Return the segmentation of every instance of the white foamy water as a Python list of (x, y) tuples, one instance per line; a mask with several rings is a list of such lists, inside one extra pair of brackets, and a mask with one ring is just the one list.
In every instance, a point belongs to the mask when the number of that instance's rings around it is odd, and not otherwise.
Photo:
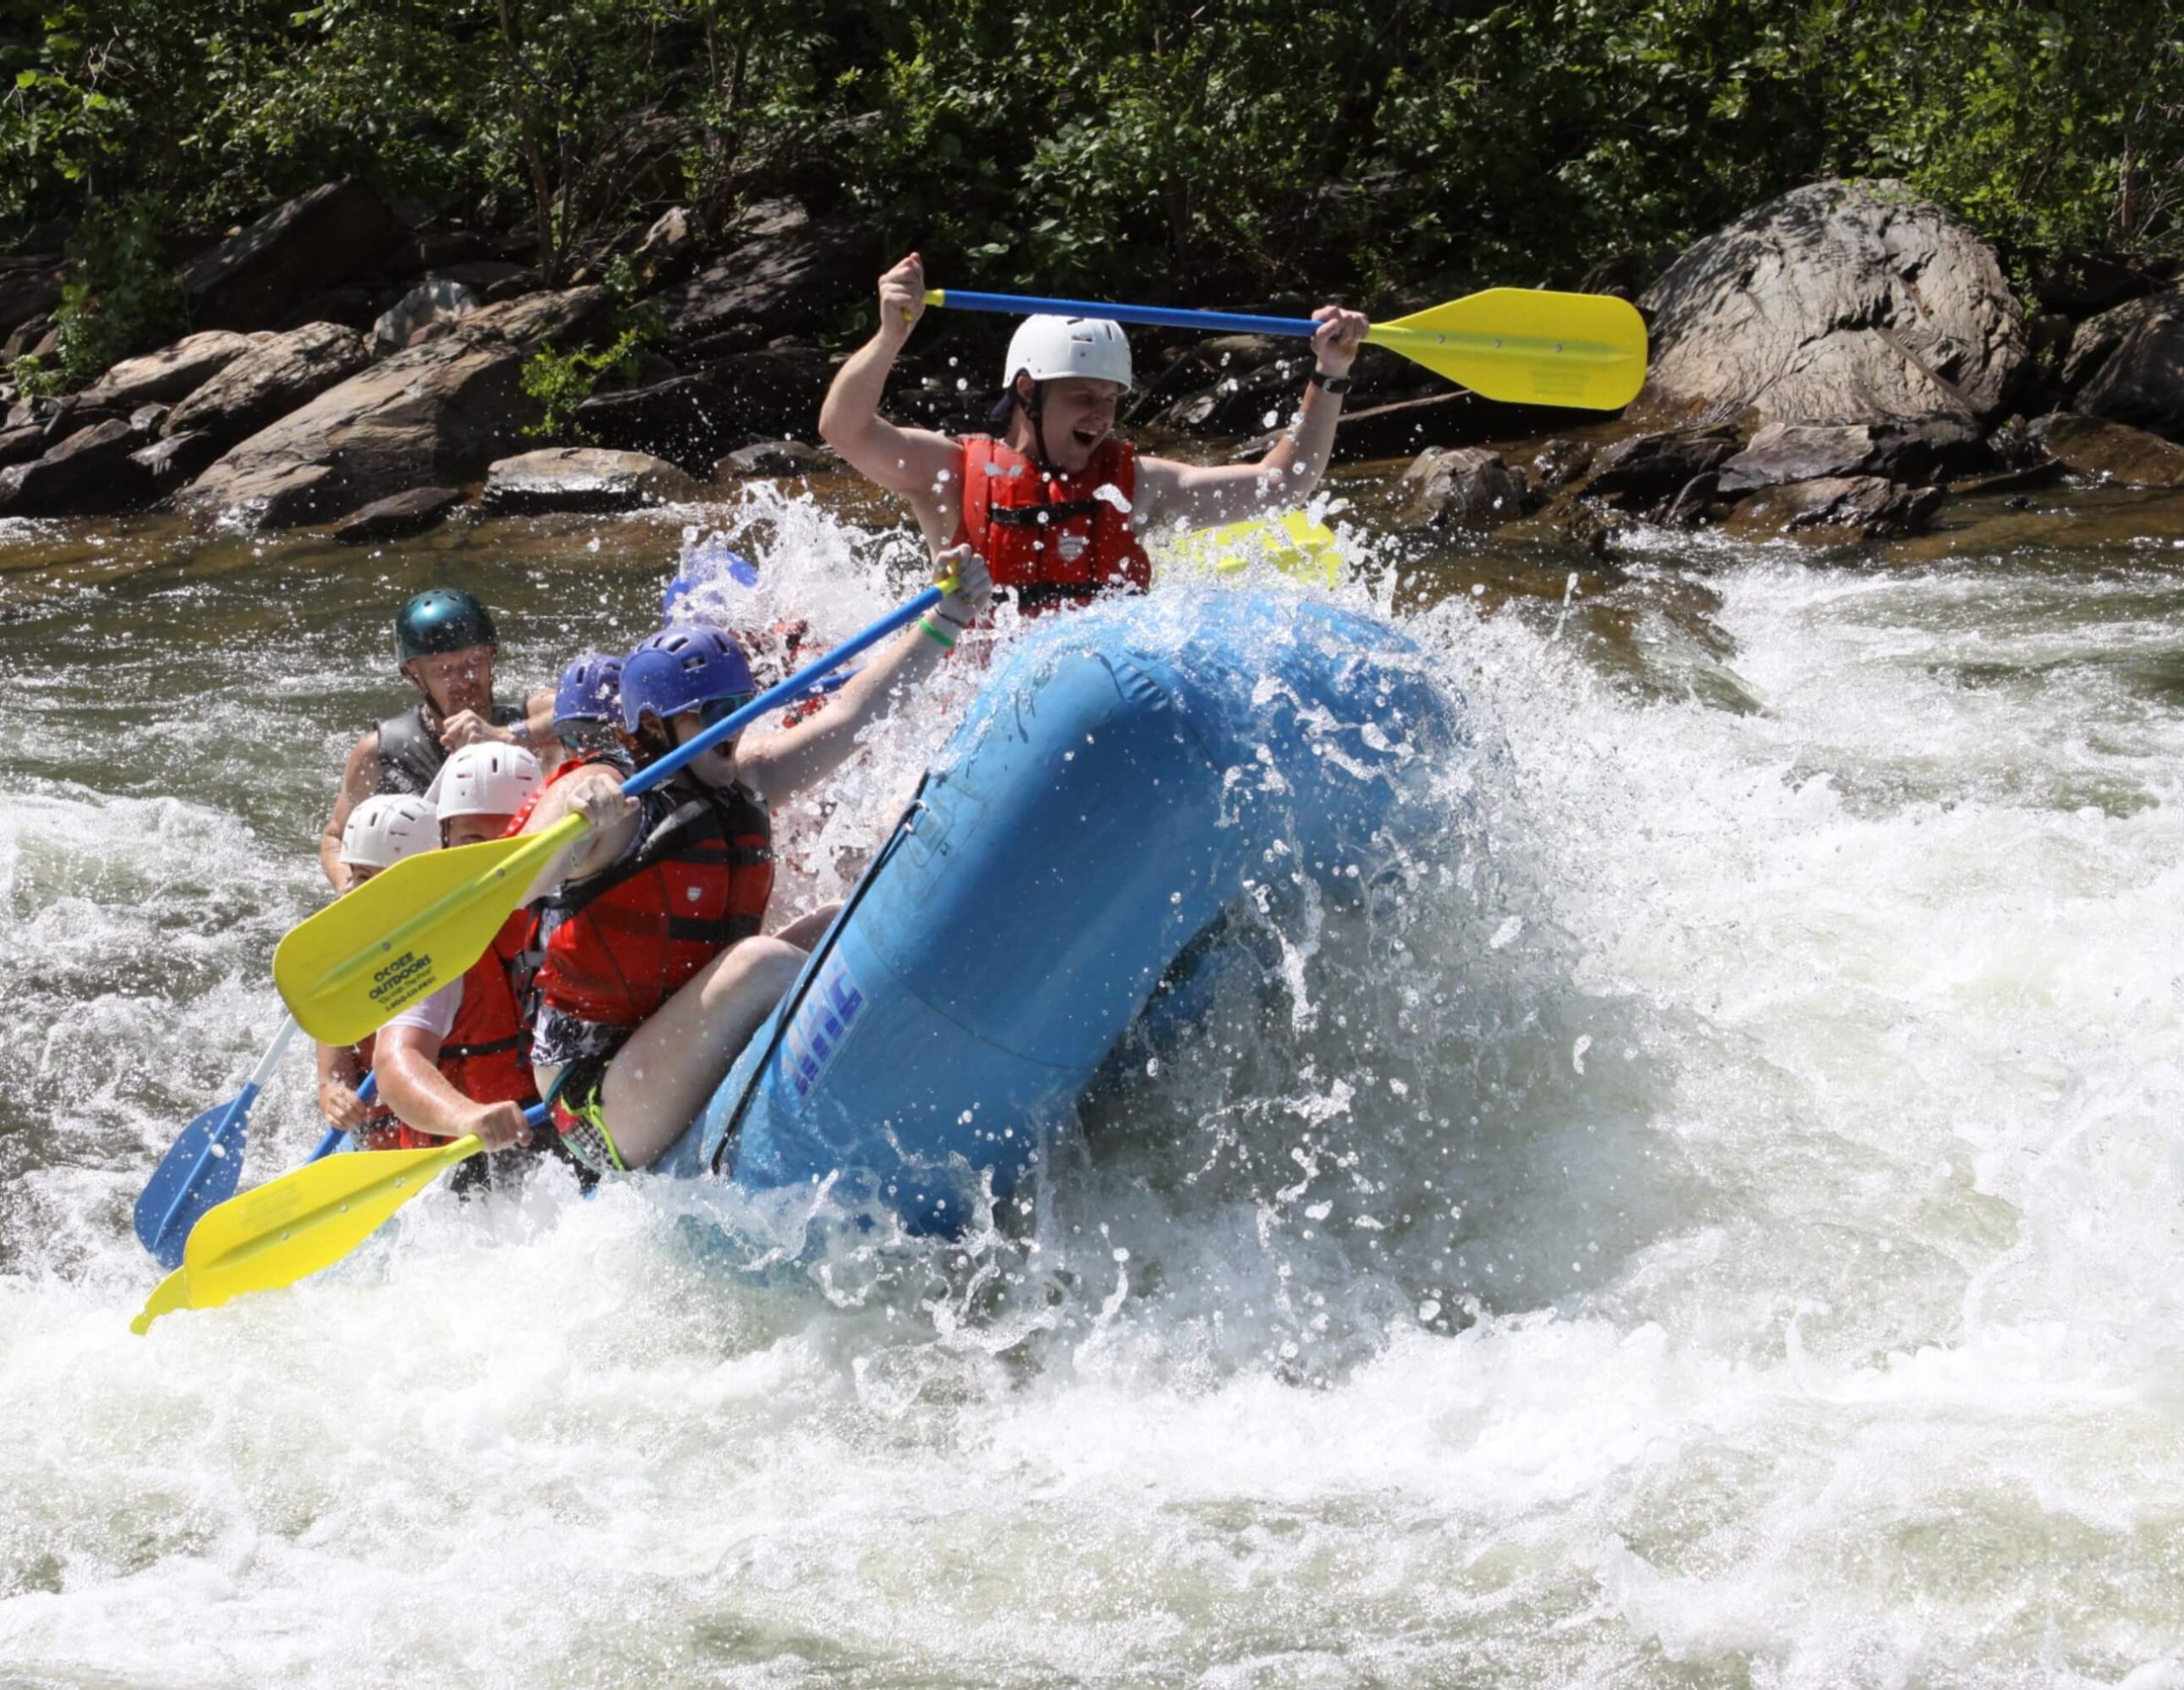
[[(20, 1018), (0, 1120), (0, 1675), (36, 1685), (1147, 1684), (2184, 1685), (2184, 1300), (2177, 1289), (2184, 1182), (2178, 584), (2146, 566), (2026, 556), (1885, 571), (1832, 569), (1771, 550), (1705, 555), (1727, 655), (1701, 653), (1644, 582), (1615, 617), (1446, 603), (1403, 619), (1474, 706), (1483, 749), (1446, 773), (1444, 846), (1351, 908), (1316, 907), (1257, 934), (1277, 984), (1162, 1048), (1131, 1048), (1024, 1211), (956, 1246), (844, 1240), (769, 1261), (720, 1241), (713, 1216), (794, 1242), (797, 1217), (625, 1187), (585, 1204), (556, 1180), (468, 1210), (433, 1192), (343, 1268), (293, 1290), (126, 1331), (154, 1275), (128, 1232), (127, 1204), (181, 1123), (231, 1089), (279, 1018), (264, 973), (272, 941), (316, 899), (308, 847), (347, 736), (388, 709), (381, 624), (407, 591), (455, 573), (508, 608), (509, 662), (531, 679), (582, 643), (625, 644), (644, 629), (684, 521), (749, 526), (797, 556), (768, 586), (839, 637), (915, 580), (914, 558), (764, 495), (759, 507), (552, 533), (391, 554), (322, 595), (328, 557), (298, 543), (55, 595), (0, 630), (16, 712), (0, 726), (0, 984)], [(829, 816), (792, 828), (788, 901), (834, 895), (955, 708), (944, 693), (884, 734)], [(253, 1118), (253, 1175), (299, 1160), (317, 1136), (300, 1054)], [(119, 685), (93, 659), (119, 636), (134, 642)]]

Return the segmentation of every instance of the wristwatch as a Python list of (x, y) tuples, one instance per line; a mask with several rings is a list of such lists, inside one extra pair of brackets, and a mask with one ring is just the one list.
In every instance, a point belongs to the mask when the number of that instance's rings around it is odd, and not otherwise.
[(1320, 387), (1329, 393), (1339, 396), (1347, 392), (1353, 384), (1353, 378), (1348, 375), (1332, 377), (1326, 375), (1316, 367), (1308, 376), (1308, 384)]

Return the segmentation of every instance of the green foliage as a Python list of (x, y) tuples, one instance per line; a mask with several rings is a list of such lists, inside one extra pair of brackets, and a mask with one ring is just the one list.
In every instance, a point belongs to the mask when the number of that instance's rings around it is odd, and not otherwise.
[(340, 174), (470, 216), (535, 227), (549, 279), (575, 267), (661, 202), (686, 198), (715, 218), (785, 183), (868, 214), (895, 247), (920, 246), (941, 275), (970, 282), (1235, 297), (1419, 294), (1470, 281), (1571, 282), (1593, 261), (1621, 252), (1658, 257), (1767, 197), (1821, 175), (1892, 175), (1970, 218), (2022, 270), (2082, 249), (2175, 247), (2184, 193), (2184, 0), (45, 0), (36, 28), (0, 26), (0, 242), (136, 191), (161, 197), (180, 228), (209, 230)]
[(67, 391), (69, 384), (65, 375), (59, 371), (48, 369), (40, 357), (26, 355), (15, 358), (9, 366), (9, 377), (20, 397), (32, 398), (54, 397)]
[(102, 203), (78, 225), (73, 245), (74, 260), (55, 313), (61, 375), (72, 387), (90, 380), (123, 357), (149, 348), (178, 330), (184, 322), (185, 296), (168, 263), (160, 228), (160, 206), (148, 197)]
[(527, 359), (520, 375), (524, 392), (542, 405), (541, 419), (524, 431), (530, 437), (583, 440), (590, 438), (576, 420), (576, 409), (606, 380), (628, 385), (640, 375), (639, 350), (665, 335), (666, 325), (655, 307), (636, 298), (643, 284), (643, 270), (633, 256), (619, 253), (605, 264), (600, 284), (613, 305), (613, 338), (603, 347), (562, 351), (543, 346)]
[(635, 380), (639, 372), (637, 349), (642, 336), (638, 328), (624, 328), (607, 346), (594, 350), (578, 349), (565, 352), (543, 346), (526, 360), (520, 375), (523, 392), (542, 407), (541, 419), (523, 432), (532, 438), (583, 440), (588, 438), (575, 419), (577, 409), (607, 376), (624, 383)]

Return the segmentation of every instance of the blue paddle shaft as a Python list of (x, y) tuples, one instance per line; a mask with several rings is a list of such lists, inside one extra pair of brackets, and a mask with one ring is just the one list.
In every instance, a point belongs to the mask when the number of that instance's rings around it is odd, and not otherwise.
[(697, 757), (782, 706), (814, 689), (826, 675), (939, 604), (944, 594), (935, 585), (792, 676), (764, 691), (735, 712), (624, 781), (620, 790), (625, 797), (636, 797), (665, 782)]
[(1132, 305), (1039, 296), (1019, 296), (947, 288), (939, 290), (941, 306), (1018, 315), (1040, 314), (1084, 317), (1103, 317), (1119, 322), (1231, 333), (1243, 333), (1310, 338), (1321, 326), (1314, 320), (1148, 305)]
[[(161, 1162), (135, 1207), (133, 1224), (142, 1244), (166, 1266), (171, 1255), (178, 1262), (181, 1242), (200, 1213), (234, 1191), (245, 1146), (248, 1113), (299, 1028), (293, 1017), (285, 1017), (281, 1029), (237, 1095), (216, 1111), (209, 1111), (190, 1124)], [(192, 1133), (202, 1134), (193, 1154), (189, 1147)]]

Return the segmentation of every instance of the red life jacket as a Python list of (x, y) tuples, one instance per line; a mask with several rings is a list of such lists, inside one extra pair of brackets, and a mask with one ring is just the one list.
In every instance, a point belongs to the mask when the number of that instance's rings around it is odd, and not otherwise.
[(1141, 592), (1151, 586), (1151, 564), (1144, 549), (1127, 524), (1128, 511), (1099, 493), (1111, 487), (1126, 507), (1136, 500), (1135, 448), (1111, 436), (1101, 442), (1083, 469), (1072, 474), (1043, 471), (1033, 460), (1000, 440), (975, 435), (964, 439), (961, 518), (953, 543), (969, 543), (986, 560), (996, 585), (1014, 589), (1020, 608), (1031, 614), (1060, 603), (1082, 604), (1103, 591), (1118, 588)]
[(626, 776), (632, 767), (628, 758), (619, 752), (601, 750), (572, 754), (558, 764), (526, 797), (511, 821), (503, 837), (513, 837), (522, 832), (541, 799), (549, 789), (583, 768), (604, 764)]
[(741, 785), (720, 792), (678, 779), (642, 797), (637, 846), (603, 871), (569, 884), (541, 904), (533, 948), (542, 954), (535, 985), (544, 1002), (571, 1016), (603, 1025), (635, 1028), (723, 949), (759, 931), (774, 880), (770, 820), (765, 807)]
[[(441, 1045), (437, 1063), (440, 1073), (462, 1095), (477, 1102), (515, 1101), (526, 1106), (539, 1101), (527, 1060), (528, 1038), (512, 973), (532, 922), (528, 911), (517, 911), (509, 917), (485, 954), (463, 976), (463, 994), (454, 1022)], [(401, 1123), (390, 1110), (380, 1108), (357, 1137), (360, 1149), (411, 1149), (439, 1147), (447, 1141)], [(361, 1061), (369, 1069), (375, 1048), (375, 1033), (355, 1047)]]
[(527, 1058), (529, 1041), (512, 972), (520, 961), (531, 922), (527, 910), (511, 914), (484, 955), (464, 973), (462, 999), (453, 1024), (441, 1045), (438, 1062), (440, 1072), (458, 1092), (477, 1102), (513, 1101), (528, 1106), (539, 1101)]

